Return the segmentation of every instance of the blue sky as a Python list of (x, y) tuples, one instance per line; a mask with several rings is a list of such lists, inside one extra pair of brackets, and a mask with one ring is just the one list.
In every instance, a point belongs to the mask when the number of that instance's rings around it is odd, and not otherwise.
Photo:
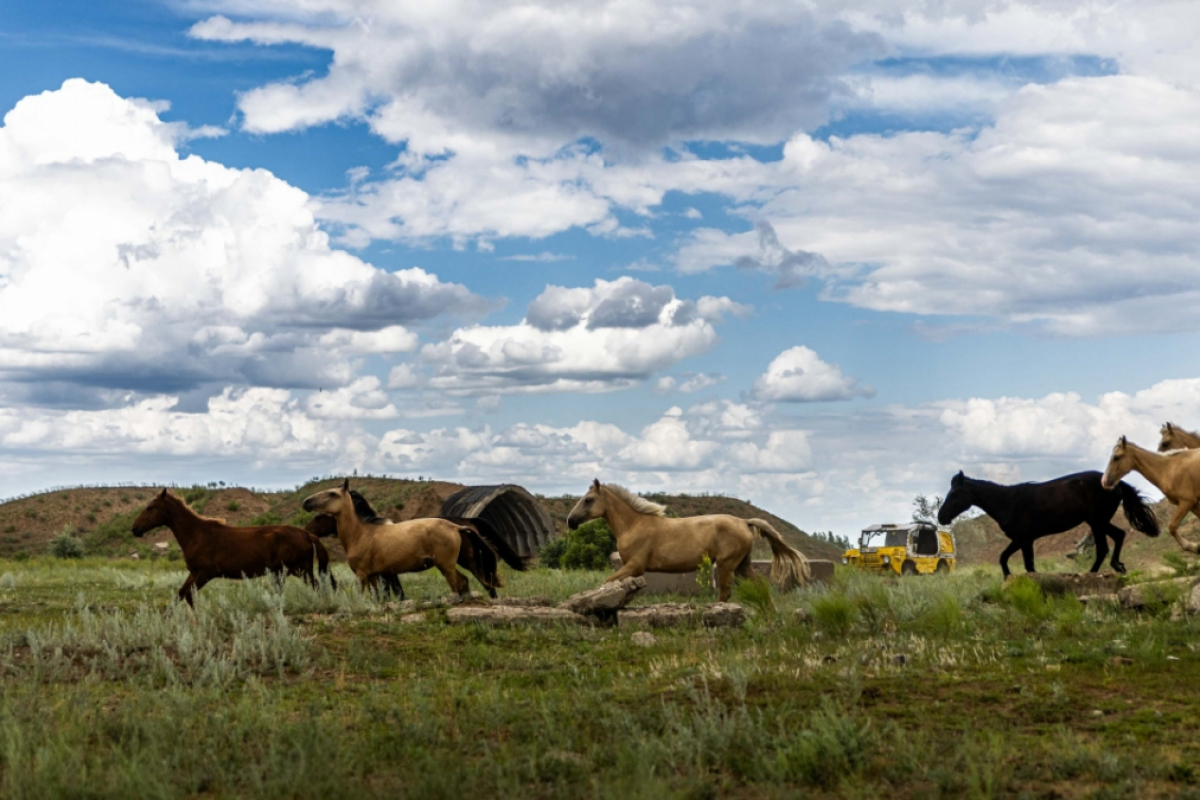
[(809, 529), (847, 532), (906, 515), (913, 494), (941, 492), (957, 469), (1000, 480), (1032, 480), (1099, 465), (1118, 434), (1151, 444), (1162, 421), (1200, 427), (1198, 329), (1189, 312), (1196, 290), (1200, 102), (1190, 44), (1200, 17), (1173, 4), (902, 3), (639, 3), (374, 3), (366, 0), (52, 3), (1, 12), (0, 157), (0, 495), (72, 482), (229, 480), (271, 487), (348, 469), (476, 482), (516, 481), (548, 493), (578, 493), (593, 476), (646, 490), (723, 492), (752, 499)]

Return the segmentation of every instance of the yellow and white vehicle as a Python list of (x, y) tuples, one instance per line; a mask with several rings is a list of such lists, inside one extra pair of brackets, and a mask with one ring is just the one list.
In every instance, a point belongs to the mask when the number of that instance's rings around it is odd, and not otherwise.
[(875, 525), (862, 530), (859, 547), (846, 550), (841, 563), (872, 571), (905, 575), (927, 574), (953, 571), (957, 565), (956, 541), (953, 534), (928, 522)]

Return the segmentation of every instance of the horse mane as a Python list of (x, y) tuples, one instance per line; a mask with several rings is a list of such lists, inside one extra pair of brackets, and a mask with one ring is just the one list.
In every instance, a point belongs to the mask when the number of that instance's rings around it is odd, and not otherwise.
[(661, 504), (655, 503), (638, 495), (618, 484), (608, 483), (602, 485), (622, 500), (636, 512), (649, 515), (665, 516), (667, 507)]
[(216, 523), (222, 525), (228, 525), (227, 518), (205, 516), (201, 514), (194, 509), (182, 498), (176, 495), (172, 492), (168, 491), (165, 496), (176, 502), (181, 507), (190, 513), (200, 521)]
[(366, 524), (391, 524), (392, 520), (380, 516), (374, 509), (362, 494), (355, 490), (350, 490), (349, 493), (351, 497), (355, 513), (359, 520)]

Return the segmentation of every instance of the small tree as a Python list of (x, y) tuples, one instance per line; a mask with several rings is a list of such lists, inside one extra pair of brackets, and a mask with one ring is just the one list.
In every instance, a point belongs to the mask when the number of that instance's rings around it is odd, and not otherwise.
[(603, 519), (597, 519), (584, 524), (574, 531), (569, 531), (549, 542), (540, 550), (539, 557), (543, 565), (552, 568), (598, 570), (608, 570), (611, 566), (609, 557), (616, 549), (615, 538), (607, 522)]
[(936, 523), (938, 512), (942, 503), (942, 497), (934, 495), (931, 499), (922, 494), (917, 494), (913, 501), (912, 521), (917, 522), (932, 522)]

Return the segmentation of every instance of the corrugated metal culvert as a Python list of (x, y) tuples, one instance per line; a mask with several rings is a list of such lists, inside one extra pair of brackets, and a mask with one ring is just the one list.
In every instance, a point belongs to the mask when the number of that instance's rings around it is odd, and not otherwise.
[(504, 485), (467, 487), (453, 494), (444, 501), (441, 510), (441, 516), (462, 517), (479, 517), (491, 524), (517, 553), (523, 557), (533, 556), (554, 534), (553, 521), (548, 511), (527, 490), (517, 485)]

